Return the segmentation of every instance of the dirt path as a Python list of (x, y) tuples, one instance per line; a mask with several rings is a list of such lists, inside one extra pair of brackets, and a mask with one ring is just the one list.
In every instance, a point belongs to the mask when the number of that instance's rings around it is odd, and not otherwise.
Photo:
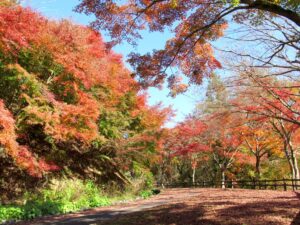
[(210, 189), (170, 189), (164, 191), (159, 195), (147, 200), (141, 200), (131, 203), (109, 207), (104, 207), (77, 213), (56, 217), (50, 217), (29, 222), (17, 223), (27, 225), (46, 225), (50, 224), (65, 225), (150, 225), (190, 225), (194, 224), (213, 225), (300, 225), (300, 194), (293, 192), (254, 190), (244, 190), (236, 189), (232, 190)]

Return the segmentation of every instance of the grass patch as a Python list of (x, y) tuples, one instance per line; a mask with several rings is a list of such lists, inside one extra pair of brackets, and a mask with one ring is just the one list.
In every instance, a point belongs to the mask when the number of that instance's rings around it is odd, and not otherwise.
[(22, 204), (8, 205), (0, 205), (0, 223), (4, 223), (8, 221), (26, 220), (46, 215), (53, 215), (70, 213), (90, 208), (112, 205), (117, 202), (132, 200), (138, 197), (146, 198), (151, 196), (154, 192), (147, 190), (141, 191), (137, 193), (130, 191), (109, 193), (108, 194), (98, 187), (92, 182), (84, 182), (80, 180), (54, 180), (49, 188), (41, 190), (38, 194), (27, 193), (22, 200)]

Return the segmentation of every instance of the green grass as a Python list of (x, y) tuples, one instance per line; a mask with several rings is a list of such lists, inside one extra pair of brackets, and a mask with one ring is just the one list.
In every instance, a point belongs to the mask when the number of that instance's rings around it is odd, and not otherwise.
[(117, 202), (132, 200), (136, 199), (138, 197), (146, 198), (152, 195), (154, 192), (147, 190), (141, 191), (136, 194), (132, 191), (120, 192), (115, 192), (115, 194), (107, 194), (92, 182), (83, 182), (79, 180), (66, 180), (60, 181), (56, 180), (49, 188), (42, 190), (37, 194), (28, 193), (24, 195), (23, 204), (15, 205), (0, 205), (0, 222), (31, 219), (42, 216), (47, 215), (65, 214), (91, 208), (111, 205)]

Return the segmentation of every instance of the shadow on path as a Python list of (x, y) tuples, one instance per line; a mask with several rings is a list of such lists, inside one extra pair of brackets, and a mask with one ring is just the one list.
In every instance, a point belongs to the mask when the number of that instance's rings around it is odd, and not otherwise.
[(18, 224), (35, 225), (47, 225), (51, 224), (55, 225), (195, 225), (279, 225), (300, 225), (300, 193), (292, 192), (257, 190), (246, 190), (236, 189), (232, 190), (210, 189), (169, 189), (159, 195), (147, 200), (141, 200), (124, 205), (120, 205), (95, 209), (58, 217), (50, 217)]
[[(291, 224), (292, 225), (300, 225), (300, 208), (299, 206), (299, 211), (295, 218), (293, 220)], [(299, 200), (300, 202), (300, 193), (299, 192), (295, 192), (295, 193)]]
[(290, 201), (285, 201), (273, 199), (270, 201), (257, 201), (238, 204), (237, 202), (225, 201), (204, 202), (197, 204), (177, 204), (169, 206), (163, 206), (148, 210), (134, 213), (123, 216), (119, 216), (109, 221), (98, 222), (97, 225), (166, 225), (237, 225), (300, 225), (299, 215), (300, 201), (296, 198), (294, 198)]

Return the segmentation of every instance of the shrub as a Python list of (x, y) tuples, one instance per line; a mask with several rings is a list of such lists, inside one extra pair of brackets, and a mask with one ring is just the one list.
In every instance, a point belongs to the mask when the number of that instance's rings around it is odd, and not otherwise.
[(63, 180), (53, 180), (52, 184), (49, 188), (41, 190), (39, 194), (34, 194), (28, 193), (24, 195), (25, 203), (24, 205), (14, 206), (0, 206), (0, 221), (16, 220), (25, 219), (30, 219), (41, 216), (46, 215), (52, 215), (72, 212), (88, 208), (104, 206), (111, 204), (110, 200), (103, 193), (92, 181), (84, 182), (80, 180), (74, 179), (65, 179)]
[[(61, 180), (52, 180), (52, 184), (48, 188), (40, 190), (40, 192), (35, 194), (31, 193), (26, 193), (23, 198), (25, 204), (21, 205), (0, 205), (0, 223), (5, 221), (31, 219), (42, 216), (47, 215), (63, 214), (94, 207), (105, 206), (112, 204), (112, 201), (118, 201), (127, 199), (131, 199), (135, 197), (134, 192), (128, 190), (122, 193), (120, 190), (115, 189), (115, 193), (110, 192), (110, 197), (91, 181), (86, 182), (76, 179), (65, 179)], [(155, 191), (149, 189), (145, 189), (138, 192), (138, 197), (147, 198), (156, 193)]]
[(152, 188), (153, 186), (154, 181), (154, 177), (150, 170), (149, 169), (144, 167), (143, 165), (139, 163), (134, 161), (133, 164), (133, 168), (132, 168), (135, 175), (134, 180), (133, 182), (136, 183), (137, 189), (142, 189), (142, 190), (146, 189), (147, 190)]
[(150, 190), (142, 190), (144, 191), (140, 191), (139, 195), (143, 198), (147, 198), (153, 195), (153, 192)]
[(24, 218), (24, 209), (22, 207), (16, 206), (6, 206), (0, 205), (0, 222), (4, 222), (5, 221), (14, 219), (16, 220)]

